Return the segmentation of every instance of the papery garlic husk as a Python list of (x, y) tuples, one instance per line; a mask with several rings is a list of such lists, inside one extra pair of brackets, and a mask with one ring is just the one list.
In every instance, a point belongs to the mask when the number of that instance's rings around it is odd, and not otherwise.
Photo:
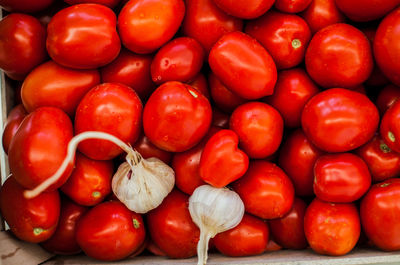
[(137, 151), (133, 150), (127, 154), (126, 161), (120, 165), (112, 180), (112, 189), (117, 198), (129, 209), (137, 213), (145, 213), (159, 206), (163, 200), (173, 189), (175, 182), (175, 175), (173, 169), (157, 158), (152, 158), (144, 159)]
[(195, 189), (195, 190), (189, 199), (189, 210), (192, 220), (200, 228), (200, 239), (197, 246), (198, 265), (205, 265), (208, 257), (208, 244), (209, 240), (219, 233), (226, 231), (235, 227), (241, 222), (245, 210), (243, 202), (237, 193), (227, 188), (218, 188), (208, 185), (202, 185)]

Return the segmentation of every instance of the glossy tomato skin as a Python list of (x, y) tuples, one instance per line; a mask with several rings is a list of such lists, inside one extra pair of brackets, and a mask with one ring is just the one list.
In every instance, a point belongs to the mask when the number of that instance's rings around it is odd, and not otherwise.
[(12, 139), (17, 131), (21, 123), (27, 114), (27, 112), (21, 103), (12, 109), (8, 115), (7, 120), (4, 126), (4, 129), (2, 137), (2, 145), (5, 153), (8, 154), (8, 150)]
[(276, 9), (277, 9), (282, 12), (289, 13), (298, 13), (305, 10), (312, 2), (314, 0), (276, 0), (274, 5)]
[(78, 244), (85, 253), (87, 255), (98, 260), (111, 261), (125, 258), (136, 251), (144, 242), (146, 233), (143, 220), (141, 215), (131, 211), (118, 201), (108, 201), (100, 204), (91, 209), (78, 221), (76, 229), (76, 239)]
[(400, 124), (398, 123), (400, 116), (400, 101), (396, 101), (391, 108), (388, 109), (383, 116), (381, 120), (380, 129), (380, 134), (382, 137), (384, 141), (388, 146), (388, 147), (398, 153), (400, 153), (400, 146), (399, 142), (400, 136)]
[(208, 59), (209, 64), (214, 74), (233, 92), (246, 99), (256, 99), (273, 94), (275, 84), (277, 79), (277, 72), (275, 64), (269, 53), (253, 38), (248, 35), (241, 32), (232, 32), (226, 34), (218, 40), (211, 50)]
[(46, 31), (43, 25), (35, 18), (29, 15), (15, 13), (5, 16), (0, 22), (0, 67), (6, 74), (9, 78), (17, 80), (23, 80), (28, 73), (47, 58), (46, 45)]
[(29, 242), (36, 243), (44, 241), (51, 237), (55, 230), (59, 219), (60, 211), (60, 200), (58, 191), (45, 192), (40, 194), (34, 198), (30, 199), (26, 199), (22, 193), (26, 190), (11, 176), (4, 183), (0, 190), (0, 208), (2, 216), (9, 226), (12, 232), (20, 239)]
[(155, 55), (151, 65), (151, 71), (152, 79), (155, 83), (160, 84), (169, 81), (173, 81), (188, 82), (195, 78), (200, 71), (204, 60), (204, 52), (203, 48), (199, 42), (192, 38), (186, 37), (179, 37), (165, 44)]
[(248, 170), (244, 176), (237, 181), (233, 183), (232, 187), (240, 196), (245, 206), (245, 211), (259, 217), (265, 219), (272, 219), (282, 217), (290, 211), (294, 200), (294, 188), (288, 176), (274, 163), (259, 160), (251, 162)]
[(113, 8), (118, 5), (121, 1), (122, 0), (63, 0), (67, 3), (71, 5), (79, 4), (84, 3), (92, 3), (101, 4), (106, 6), (110, 8)]
[(361, 201), (360, 208), (361, 221), (364, 230), (367, 236), (375, 246), (382, 250), (389, 251), (400, 250), (400, 225), (398, 221), (400, 218), (400, 178), (393, 178), (380, 183), (374, 184)]
[(220, 37), (229, 32), (238, 31), (242, 30), (243, 24), (242, 20), (231, 16), (222, 11), (221, 9), (216, 6), (213, 0), (185, 0), (186, 8), (186, 12), (185, 17), (182, 23), (182, 31), (184, 35), (194, 38), (202, 45), (206, 52), (207, 55), (214, 44)]
[(301, 127), (301, 114), (304, 107), (310, 98), (319, 92), (319, 89), (303, 69), (299, 68), (292, 69), (279, 72), (274, 94), (265, 98), (265, 102), (277, 109), (282, 116), (285, 126), (291, 128)]
[(230, 256), (238, 257), (243, 256), (248, 256), (261, 254), (264, 252), (269, 239), (269, 231), (268, 224), (263, 220), (246, 213), (245, 213), (240, 223), (234, 228), (218, 234), (215, 236), (213, 241), (218, 251), (225, 255)]
[(388, 109), (393, 106), (396, 101), (400, 98), (400, 87), (399, 87), (392, 84), (385, 86), (379, 93), (375, 103), (378, 108), (381, 115), (382, 116), (383, 116), (387, 109)]
[(207, 98), (195, 89), (188, 85), (180, 82), (171, 81), (165, 83), (156, 89), (147, 102), (144, 108), (143, 117), (143, 126), (145, 135), (149, 138), (151, 142), (159, 148), (167, 151), (180, 152), (187, 150), (196, 145), (206, 134), (211, 124), (212, 116), (211, 106)]
[(276, 109), (267, 104), (260, 102), (250, 102), (242, 105), (235, 109), (232, 114), (230, 120), (230, 129), (234, 131), (239, 137), (241, 147), (250, 158), (265, 158), (271, 155), (277, 150), (281, 143), (282, 139), (284, 126), (282, 117)]
[(333, 88), (321, 92), (310, 99), (304, 108), (302, 114), (302, 126), (305, 134), (309, 140), (322, 150), (330, 152), (345, 152), (356, 148), (364, 144), (372, 138), (378, 126), (379, 120), (379, 116), (378, 111), (374, 104), (363, 94), (345, 89), (339, 88)]
[(343, 0), (335, 0), (337, 7), (348, 17), (353, 21), (361, 22), (375, 20), (386, 15), (388, 13), (393, 9), (400, 4), (400, 0), (355, 0), (351, 1)]
[(242, 1), (220, 0), (213, 0), (214, 3), (221, 9), (228, 14), (237, 17), (244, 19), (253, 19), (258, 17), (262, 15), (266, 12), (271, 8), (275, 1), (276, 0), (266, 0), (246, 1)]
[(196, 248), (200, 235), (199, 229), (192, 220), (188, 208), (188, 202), (189, 196), (175, 189), (165, 198), (161, 205), (147, 214), (147, 224), (151, 238), (160, 249), (163, 252), (170, 258), (186, 258), (194, 256), (196, 253)]
[[(93, 88), (86, 94), (77, 107), (75, 118), (75, 134), (87, 131), (102, 131), (113, 135), (117, 137), (121, 140), (129, 144), (133, 145), (139, 136), (141, 128), (142, 104), (140, 99), (137, 95), (134, 90), (127, 86), (116, 83), (103, 83)], [(78, 147), (80, 152), (92, 159), (101, 160), (109, 160), (116, 157), (124, 151), (113, 143), (105, 140), (90, 140), (82, 141)]]
[(61, 210), (58, 224), (56, 229), (53, 235), (47, 240), (41, 243), (41, 246), (48, 251), (56, 254), (67, 255), (78, 254), (81, 250), (75, 239), (76, 224), (81, 217), (88, 211), (88, 208), (80, 205), (76, 204), (70, 200), (65, 197), (62, 197), (61, 202)]
[(314, 251), (320, 254), (335, 256), (345, 255), (353, 249), (359, 239), (361, 227), (360, 222), (360, 217), (357, 209), (355, 205), (351, 203), (335, 204), (322, 201), (316, 198), (311, 202), (306, 211), (304, 219), (304, 228), (306, 237), (309, 244)]
[[(9, 163), (12, 174), (19, 184), (28, 189), (32, 189), (53, 175), (58, 169), (62, 163), (67, 153), (67, 146), (73, 135), (72, 123), (70, 119), (62, 110), (52, 107), (41, 107), (28, 115), (22, 122), (19, 128), (11, 141), (9, 149)], [(67, 179), (72, 172), (73, 163), (71, 163), (56, 183), (50, 186), (46, 191), (51, 191), (61, 186)]]
[(76, 70), (64, 67), (57, 64), (53, 61), (49, 61), (37, 67), (25, 78), (21, 90), (21, 95), (24, 106), (29, 113), (40, 107), (48, 106), (57, 107), (61, 109), (71, 117), (73, 117), (76, 109), (83, 96), (93, 87), (100, 83), (100, 75), (98, 70)]
[(53, 16), (47, 28), (47, 38), (46, 42), (47, 50), (51, 58), (57, 63), (66, 67), (77, 69), (91, 69), (103, 66), (114, 60), (120, 52), (121, 44), (116, 28), (116, 17), (113, 11), (109, 8), (103, 5), (95, 4), (79, 4), (63, 9)]
[(276, 219), (269, 220), (269, 225), (272, 236), (276, 242), (280, 245), (285, 248), (292, 249), (305, 249), (308, 245), (304, 231), (304, 217), (307, 205), (304, 201), (296, 197), (295, 197), (292, 208), (284, 217)]
[(306, 49), (311, 37), (311, 33), (308, 25), (300, 16), (273, 11), (269, 11), (261, 17), (255, 20), (251, 21), (246, 25), (245, 32), (259, 41), (271, 55), (278, 69), (286, 69), (294, 67), (301, 63), (303, 61)]
[(177, 31), (183, 19), (185, 12), (185, 5), (183, 0), (130, 0), (125, 4), (118, 17), (118, 29), (123, 45), (128, 49), (136, 53), (143, 54), (151, 53), (159, 48), (173, 37)]
[(210, 94), (207, 80), (203, 73), (200, 72), (199, 74), (194, 77), (194, 79), (187, 83), (191, 86), (199, 91), (209, 100), (210, 100)]
[(35, 1), (27, 0), (0, 0), (0, 6), (4, 9), (10, 12), (32, 13), (37, 12), (41, 10), (43, 10), (49, 6), (55, 1), (53, 0), (39, 0)]
[(143, 134), (141, 134), (141, 135), (138, 139), (133, 146), (134, 149), (140, 153), (142, 157), (146, 159), (147, 158), (155, 157), (161, 160), (165, 163), (170, 164), (172, 157), (172, 153), (169, 152), (164, 150), (160, 149), (150, 142), (150, 140)]

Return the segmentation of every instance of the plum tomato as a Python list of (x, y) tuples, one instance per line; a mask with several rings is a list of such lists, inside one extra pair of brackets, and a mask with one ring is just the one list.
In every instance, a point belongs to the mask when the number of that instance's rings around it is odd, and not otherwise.
[(20, 125), (27, 114), (27, 112), (23, 106), (24, 105), (20, 104), (13, 107), (13, 108), (8, 115), (7, 120), (4, 126), (4, 129), (2, 137), (2, 145), (5, 153), (8, 154), (9, 147), (12, 139), (17, 131)]
[(400, 146), (399, 142), (400, 136), (400, 126), (399, 122), (400, 114), (400, 101), (397, 100), (392, 106), (392, 107), (387, 110), (383, 116), (381, 120), (380, 129), (380, 134), (388, 147), (398, 153), (400, 153)]
[(400, 4), (400, 0), (350, 0), (352, 1), (346, 0), (335, 0), (337, 7), (348, 17), (353, 21), (362, 22), (375, 20), (380, 18), (384, 16), (397, 6)]
[(251, 19), (256, 18), (262, 15), (270, 9), (274, 5), (275, 0), (261, 0), (243, 1), (221, 0), (213, 0), (214, 3), (222, 10), (228, 14), (237, 17), (244, 19)]
[(160, 149), (150, 142), (150, 140), (143, 134), (141, 134), (138, 139), (132, 147), (141, 154), (142, 157), (146, 159), (147, 158), (155, 157), (161, 160), (166, 164), (170, 164), (172, 158), (172, 154), (170, 152)]
[(394, 105), (394, 104), (400, 97), (400, 87), (396, 86), (392, 84), (390, 84), (381, 89), (375, 101), (375, 103), (382, 117), (386, 111), (387, 110)]
[(206, 78), (203, 73), (200, 72), (200, 73), (193, 78), (193, 79), (188, 82), (189, 85), (196, 89), (200, 92), (209, 100), (210, 100), (210, 94), (208, 86), (208, 82)]
[(298, 13), (305, 10), (313, 1), (314, 0), (276, 0), (274, 5), (276, 9), (277, 9), (282, 12), (289, 13)]

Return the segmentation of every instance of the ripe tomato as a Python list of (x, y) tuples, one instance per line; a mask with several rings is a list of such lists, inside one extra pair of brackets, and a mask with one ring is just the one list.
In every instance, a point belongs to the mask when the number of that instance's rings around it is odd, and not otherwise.
[(210, 100), (210, 95), (209, 91), (208, 84), (206, 77), (200, 72), (194, 79), (187, 83), (191, 86), (199, 91), (209, 100)]
[(40, 107), (48, 106), (57, 107), (61, 109), (71, 117), (73, 117), (76, 109), (83, 96), (93, 87), (100, 83), (100, 75), (98, 70), (75, 70), (61, 66), (52, 61), (49, 61), (35, 68), (24, 80), (21, 90), (21, 95), (24, 106), (29, 113)]
[(154, 52), (173, 37), (177, 31), (183, 19), (185, 12), (185, 5), (183, 0), (130, 0), (124, 6), (118, 16), (118, 29), (123, 45), (128, 49), (136, 53), (145, 54)]
[(302, 112), (302, 126), (305, 134), (309, 140), (322, 150), (330, 152), (345, 152), (356, 148), (364, 144), (372, 138), (378, 126), (379, 120), (379, 116), (378, 111), (374, 104), (363, 94), (345, 89), (339, 88), (333, 88), (319, 93), (309, 100)]
[(400, 153), (400, 146), (399, 142), (400, 136), (400, 125), (398, 121), (399, 121), (400, 115), (400, 101), (396, 101), (391, 108), (388, 109), (383, 116), (381, 120), (380, 129), (380, 134), (382, 137), (384, 141), (388, 146), (388, 147), (396, 152)]
[(229, 119), (230, 119), (229, 115), (226, 114), (220, 111), (218, 108), (214, 107), (213, 110), (213, 118), (212, 125), (215, 126), (226, 129), (230, 128), (229, 127)]
[(161, 205), (147, 214), (147, 224), (151, 238), (161, 251), (171, 258), (186, 258), (194, 256), (196, 253), (196, 248), (200, 235), (199, 229), (192, 220), (188, 208), (188, 202), (189, 196), (175, 189), (164, 199)]
[(304, 229), (307, 240), (312, 249), (317, 253), (322, 254), (336, 256), (345, 255), (353, 249), (359, 239), (361, 227), (359, 214), (355, 205), (351, 203), (347, 203), (337, 204), (325, 202), (315, 198), (307, 208), (304, 219)]
[(294, 67), (301, 63), (303, 61), (306, 49), (311, 38), (311, 34), (308, 24), (300, 17), (293, 14), (287, 14), (274, 11), (270, 11), (261, 17), (255, 20), (251, 21), (246, 25), (245, 32), (259, 41), (271, 55), (278, 69), (286, 69)]
[(304, 10), (310, 5), (313, 0), (276, 0), (275, 3), (275, 8), (282, 12), (289, 13), (296, 13), (300, 12)]
[(354, 0), (350, 1), (346, 0), (335, 0), (337, 7), (348, 17), (352, 20), (361, 22), (375, 20), (379, 18), (384, 16), (397, 6), (400, 4), (400, 0)]
[(195, 89), (188, 85), (180, 82), (171, 81), (165, 83), (156, 89), (156, 91), (151, 95), (144, 108), (143, 117), (143, 124), (144, 132), (151, 142), (163, 150), (175, 152), (181, 152), (189, 149), (197, 144), (206, 134), (211, 124), (212, 115), (211, 106), (207, 98)]
[(80, 4), (65, 8), (54, 15), (47, 27), (47, 40), (46, 42), (47, 50), (51, 58), (57, 63), (64, 66), (77, 69), (91, 69), (106, 65), (112, 61), (118, 56), (121, 46), (120, 40), (116, 28), (116, 17), (113, 11), (109, 8), (103, 5), (95, 4)]
[(150, 141), (143, 133), (138, 139), (133, 146), (134, 149), (140, 153), (142, 157), (146, 159), (147, 158), (155, 157), (161, 160), (166, 164), (170, 164), (172, 158), (172, 154), (170, 152), (160, 149), (150, 142)]
[[(127, 86), (116, 83), (105, 83), (92, 88), (84, 97), (78, 105), (75, 118), (75, 134), (87, 131), (102, 131), (113, 135), (125, 142), (133, 145), (139, 136), (141, 128), (142, 104), (140, 99), (137, 95), (134, 90)], [(90, 158), (98, 160), (109, 160), (116, 157), (123, 152), (120, 148), (113, 143), (105, 140), (84, 140), (78, 147), (79, 151)]]
[(36, 1), (28, 0), (0, 0), (0, 6), (4, 9), (10, 12), (32, 13), (37, 12), (41, 10), (43, 10), (49, 6), (55, 1), (53, 0), (34, 0)]
[(46, 35), (46, 31), (43, 25), (35, 18), (31, 16), (23, 14), (14, 13), (6, 16), (0, 22), (0, 67), (10, 79), (23, 80), (28, 73), (47, 58), (46, 45), (45, 47)]
[(271, 8), (275, 1), (276, 0), (264, 0), (242, 1), (220, 0), (213, 0), (214, 3), (222, 10), (228, 14), (237, 17), (245, 19), (252, 19), (260, 16), (266, 12)]
[(26, 199), (23, 194), (24, 188), (20, 185), (17, 182), (13, 176), (10, 176), (4, 183), (0, 190), (0, 207), (1, 215), (10, 227), (11, 231), (20, 239), (29, 242), (36, 243), (44, 241), (51, 237), (55, 231), (59, 219), (60, 211), (60, 200), (58, 191), (44, 192), (31, 199)]
[(387, 110), (394, 105), (394, 104), (400, 97), (400, 87), (391, 84), (386, 86), (385, 86), (379, 93), (375, 103), (381, 115), (382, 117), (386, 111)]
[(12, 109), (8, 115), (7, 120), (4, 126), (4, 129), (2, 137), (2, 142), (3, 148), (5, 153), (8, 154), (9, 147), (12, 139), (17, 131), (21, 123), (27, 114), (26, 110), (25, 109), (22, 104), (19, 104)]
[(93, 3), (100, 4), (110, 7), (108, 8), (113, 8), (118, 5), (121, 0), (63, 0), (67, 3), (71, 5), (74, 5), (84, 3)]
[(250, 162), (249, 168), (245, 175), (237, 181), (233, 183), (232, 187), (240, 196), (245, 206), (246, 213), (247, 212), (264, 219), (272, 219), (282, 217), (291, 210), (294, 199), (294, 188), (288, 176), (276, 165), (272, 163), (260, 160)]
[(208, 59), (210, 67), (215, 75), (233, 92), (246, 99), (256, 99), (273, 94), (275, 84), (277, 79), (277, 72), (275, 64), (268, 52), (254, 39), (248, 35), (241, 32), (232, 32), (226, 34), (218, 40), (211, 50)]
[(281, 143), (283, 134), (283, 128), (284, 126), (282, 117), (276, 109), (267, 104), (259, 102), (250, 102), (242, 105), (235, 109), (230, 118), (230, 129), (234, 131), (239, 136), (240, 146), (250, 158), (265, 158), (273, 154), (277, 150)]
[(374, 185), (371, 188), (361, 201), (360, 210), (361, 220), (363, 228), (367, 236), (372, 242), (376, 246), (381, 249), (387, 251), (391, 251), (400, 250), (400, 222), (399, 224), (400, 216), (400, 178), (393, 178)]

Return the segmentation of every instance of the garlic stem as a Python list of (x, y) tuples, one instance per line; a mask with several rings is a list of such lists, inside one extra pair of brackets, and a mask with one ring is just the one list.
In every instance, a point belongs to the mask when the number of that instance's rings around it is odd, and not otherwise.
[(213, 237), (210, 233), (202, 231), (200, 231), (200, 237), (199, 241), (197, 245), (198, 261), (198, 265), (206, 265), (208, 257), (208, 250), (209, 240)]

